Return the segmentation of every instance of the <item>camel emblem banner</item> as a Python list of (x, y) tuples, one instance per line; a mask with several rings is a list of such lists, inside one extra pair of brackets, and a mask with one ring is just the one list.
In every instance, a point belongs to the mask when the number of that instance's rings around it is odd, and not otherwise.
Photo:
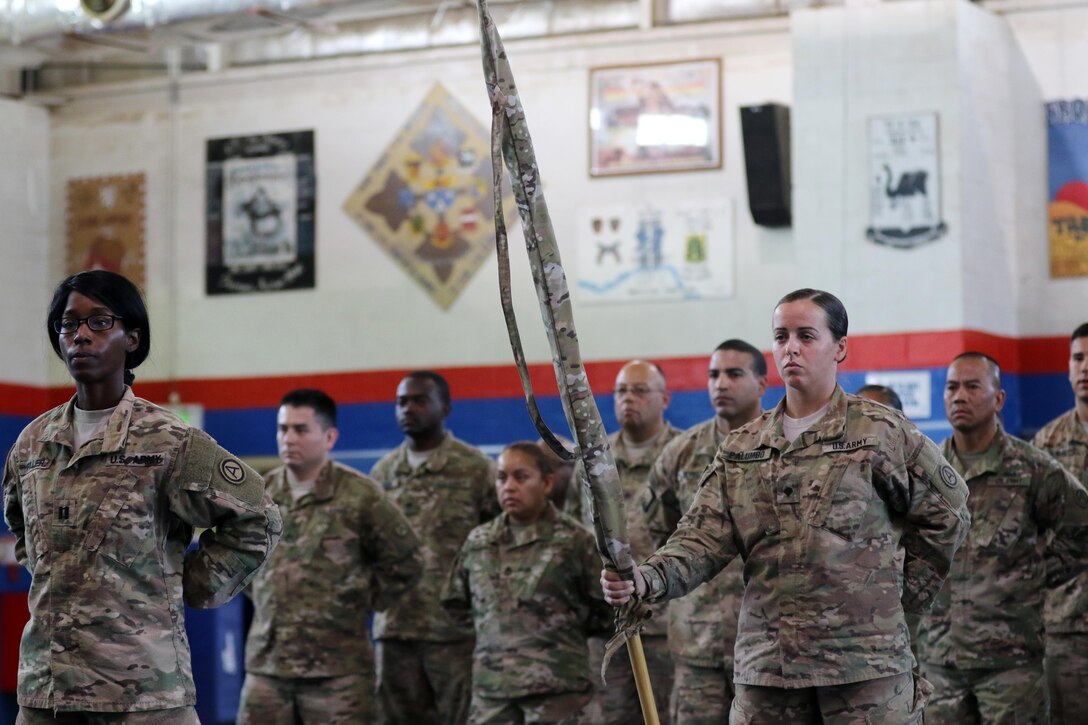
[(867, 229), (867, 237), (877, 243), (898, 248), (909, 249), (937, 239), (945, 234), (947, 227), (941, 219), (941, 190), (939, 166), (939, 126), (937, 113), (917, 113), (869, 119), (870, 197), (871, 226)]

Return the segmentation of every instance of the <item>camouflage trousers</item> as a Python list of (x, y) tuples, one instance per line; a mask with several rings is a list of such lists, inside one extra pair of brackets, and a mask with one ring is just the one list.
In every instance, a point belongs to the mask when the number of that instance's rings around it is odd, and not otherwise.
[[(602, 638), (590, 638), (589, 643), (591, 672), (597, 686), (591, 704), (587, 707), (585, 722), (595, 725), (629, 725), (643, 722), (641, 707), (626, 646), (619, 650), (610, 662), (606, 675), (607, 684), (602, 686), (599, 677), (605, 642)], [(673, 673), (674, 667), (666, 636), (648, 636), (643, 634), (641, 638), (660, 722), (664, 725), (669, 723), (668, 705), (673, 684)]]
[(1045, 668), (1050, 698), (1051, 725), (1081, 725), (1088, 722), (1088, 633), (1070, 633), (1048, 634), (1046, 638), (1046, 651)]
[(475, 693), (472, 697), (469, 720), (470, 725), (580, 725), (583, 721), (583, 713), (592, 696), (589, 691), (548, 694), (509, 699), (488, 698)]
[(376, 699), (373, 671), (340, 676), (307, 678), (276, 677), (247, 672), (243, 685), (237, 725), (348, 725), (376, 720)]
[(923, 711), (931, 689), (927, 681), (908, 672), (888, 677), (847, 684), (790, 689), (737, 684), (728, 725), (921, 725)]
[(671, 718), (673, 725), (720, 725), (726, 722), (733, 697), (732, 668), (710, 668), (692, 666), (677, 660), (674, 671), (674, 682), (670, 700)]
[(986, 725), (1044, 725), (1049, 722), (1046, 688), (1041, 664), (1009, 669), (958, 669), (923, 663), (922, 672), (934, 685), (934, 695), (926, 711), (925, 725), (970, 725), (982, 723)]
[(51, 709), (21, 707), (15, 721), (16, 725), (200, 725), (195, 709), (191, 707), (187, 707), (131, 712), (105, 712), (63, 711), (55, 712)]
[(432, 642), (386, 639), (376, 642), (379, 700), (385, 725), (463, 725), (467, 721), (471, 696), (471, 677), (475, 642), (471, 639), (459, 642)]

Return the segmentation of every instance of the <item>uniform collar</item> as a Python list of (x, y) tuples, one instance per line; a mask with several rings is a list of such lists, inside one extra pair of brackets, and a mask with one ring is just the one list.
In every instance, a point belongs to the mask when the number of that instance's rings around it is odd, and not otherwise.
[(612, 448), (614, 458), (618, 463), (622, 463), (629, 468), (641, 465), (652, 465), (666, 444), (679, 432), (666, 420), (662, 429), (656, 436), (651, 447), (638, 459), (631, 459), (621, 430), (610, 436), (610, 444)]
[[(792, 444), (795, 448), (807, 447), (817, 442), (839, 441), (845, 436), (848, 398), (842, 387), (836, 384), (825, 414), (812, 428), (803, 432)], [(766, 446), (782, 451), (792, 446), (784, 436), (783, 420), (785, 415), (786, 398), (784, 397), (771, 412), (768, 425), (764, 425), (759, 440), (760, 446)]]
[(1088, 446), (1088, 431), (1085, 430), (1075, 408), (1067, 413), (1063, 418), (1060, 426), (1067, 440), (1077, 442)]
[(432, 454), (420, 465), (419, 469), (413, 469), (408, 462), (408, 445), (407, 441), (401, 444), (397, 464), (398, 473), (409, 474), (415, 470), (426, 470), (432, 472), (439, 472), (444, 468), (449, 458), (453, 444), (453, 438), (451, 431), (446, 430), (440, 443), (434, 450)]
[[(101, 439), (93, 439), (86, 444), (86, 456), (102, 453), (113, 453), (123, 450), (126, 443), (135, 397), (130, 387), (126, 385), (123, 395), (107, 422)], [(55, 411), (50, 419), (43, 428), (39, 441), (43, 443), (51, 442), (73, 448), (74, 411), (76, 406), (76, 396), (73, 396), (66, 405)]]
[(949, 437), (942, 443), (942, 451), (946, 459), (966, 481), (990, 473), (998, 474), (1008, 446), (1008, 437), (1005, 433), (1002, 426), (998, 424), (996, 432), (991, 444), (978, 459), (973, 462), (970, 467), (965, 470), (964, 465), (956, 453), (953, 435)]
[(334, 498), (338, 480), (333, 462), (330, 458), (321, 468), (312, 490), (297, 499), (292, 495), (286, 466), (281, 466), (274, 478), (274, 487), (273, 496), (277, 503), (292, 508), (296, 508), (328, 501)]
[(498, 518), (498, 526), (493, 529), (492, 543), (503, 543), (518, 546), (524, 546), (538, 541), (551, 539), (559, 516), (558, 512), (554, 505), (549, 501), (540, 519), (525, 527), (517, 527), (520, 531), (520, 540), (515, 543), (514, 534), (515, 528), (512, 524), (508, 514), (504, 511)]

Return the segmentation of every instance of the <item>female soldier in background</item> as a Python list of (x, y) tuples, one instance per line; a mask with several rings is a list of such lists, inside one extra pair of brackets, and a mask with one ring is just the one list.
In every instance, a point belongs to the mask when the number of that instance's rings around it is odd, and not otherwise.
[(530, 441), (509, 444), (498, 457), (496, 491), (503, 514), (471, 531), (455, 561), (442, 603), (448, 610), (472, 617), (476, 631), (470, 721), (473, 725), (513, 725), (526, 722), (576, 725), (583, 722), (582, 711), (590, 699), (591, 685), (586, 637), (605, 632), (611, 623), (611, 611), (602, 599), (597, 583), (599, 560), (592, 535), (573, 519), (560, 513), (549, 500), (554, 477), (552, 456)]

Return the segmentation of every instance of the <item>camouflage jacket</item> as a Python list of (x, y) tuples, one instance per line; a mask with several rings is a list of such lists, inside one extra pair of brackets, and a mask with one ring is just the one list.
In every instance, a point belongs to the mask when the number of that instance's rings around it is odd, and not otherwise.
[[(1014, 667), (1043, 661), (1043, 609), (1047, 576), (1067, 582), (1081, 560), (1073, 540), (1087, 536), (1088, 509), (1078, 497), (1084, 490), (1050, 455), (1000, 430), (985, 455), (964, 472), (950, 437), (942, 446), (945, 457), (967, 481), (972, 525), (966, 544), (957, 554), (949, 577), (932, 610), (920, 623), (918, 649), (922, 661), (961, 669)], [(1047, 572), (1050, 560), (1058, 565)]]
[(440, 595), (451, 566), (467, 535), (475, 527), (493, 518), (500, 510), (494, 488), (494, 464), (484, 453), (447, 433), (433, 457), (414, 470), (408, 464), (406, 442), (375, 463), (370, 475), (382, 484), (391, 500), (399, 507), (420, 539), (423, 570), (422, 579), (394, 605), (375, 617), (375, 639), (383, 638), (443, 642), (471, 639), (473, 635), (470, 624), (453, 620), (440, 604)]
[[(1033, 444), (1051, 455), (1069, 471), (1083, 486), (1088, 487), (1088, 435), (1077, 417), (1075, 410), (1070, 410), (1041, 429), (1034, 438)], [(1055, 633), (1088, 632), (1088, 572), (1083, 572), (1069, 582), (1047, 591), (1044, 616), (1047, 631)]]
[[(741, 561), (738, 557), (717, 576), (682, 598), (668, 602), (668, 643), (673, 656), (691, 666), (710, 668), (733, 667), (733, 653), (743, 586)], [(669, 442), (658, 457), (648, 477), (648, 497), (654, 504), (651, 525), (656, 545), (662, 545), (675, 528), (682, 514), (691, 504), (698, 490), (698, 485), (706, 468), (712, 464), (723, 436), (719, 431), (715, 417), (684, 432)]]
[[(3, 480), (5, 516), (16, 539), (16, 556), (32, 575), (29, 603), (31, 618), (22, 637), (17, 700), (24, 706), (47, 709), (120, 712), (175, 708), (196, 702), (182, 602), (201, 608), (223, 605), (249, 583), (280, 537), (281, 519), (258, 474), (220, 447), (204, 432), (188, 427), (173, 414), (133, 395), (128, 388), (102, 433), (72, 454), (74, 400), (39, 417), (24, 429), (8, 457)], [(198, 547), (186, 554), (195, 527), (205, 528)]]
[(941, 456), (938, 448), (901, 415), (882, 405), (846, 394), (837, 386), (825, 417), (791, 443), (783, 436), (784, 403), (726, 437), (691, 506), (666, 545), (641, 566), (651, 602), (682, 596), (713, 576), (738, 555), (744, 560), (744, 590), (735, 649), (734, 682), (741, 684), (793, 688), (851, 683), (910, 671), (913, 661), (904, 613), (926, 607), (939, 590), (956, 551), (967, 533), (966, 485)]
[(277, 677), (330, 677), (374, 669), (368, 626), (369, 613), (392, 603), (418, 581), (422, 570), (418, 539), (402, 513), (371, 478), (331, 460), (322, 469), (312, 491), (295, 500), (291, 492), (285, 467), (277, 468), (264, 477), (283, 518), (284, 532), (277, 548), (248, 590), (256, 608), (246, 644), (246, 670)]
[(599, 580), (601, 565), (592, 535), (577, 522), (549, 506), (542, 519), (526, 527), (512, 526), (506, 513), (472, 531), (453, 566), (442, 602), (451, 611), (474, 620), (476, 636), (473, 673), (473, 691), (485, 697), (505, 698), (588, 690), (590, 681), (586, 635), (608, 633), (614, 613), (604, 601)]

